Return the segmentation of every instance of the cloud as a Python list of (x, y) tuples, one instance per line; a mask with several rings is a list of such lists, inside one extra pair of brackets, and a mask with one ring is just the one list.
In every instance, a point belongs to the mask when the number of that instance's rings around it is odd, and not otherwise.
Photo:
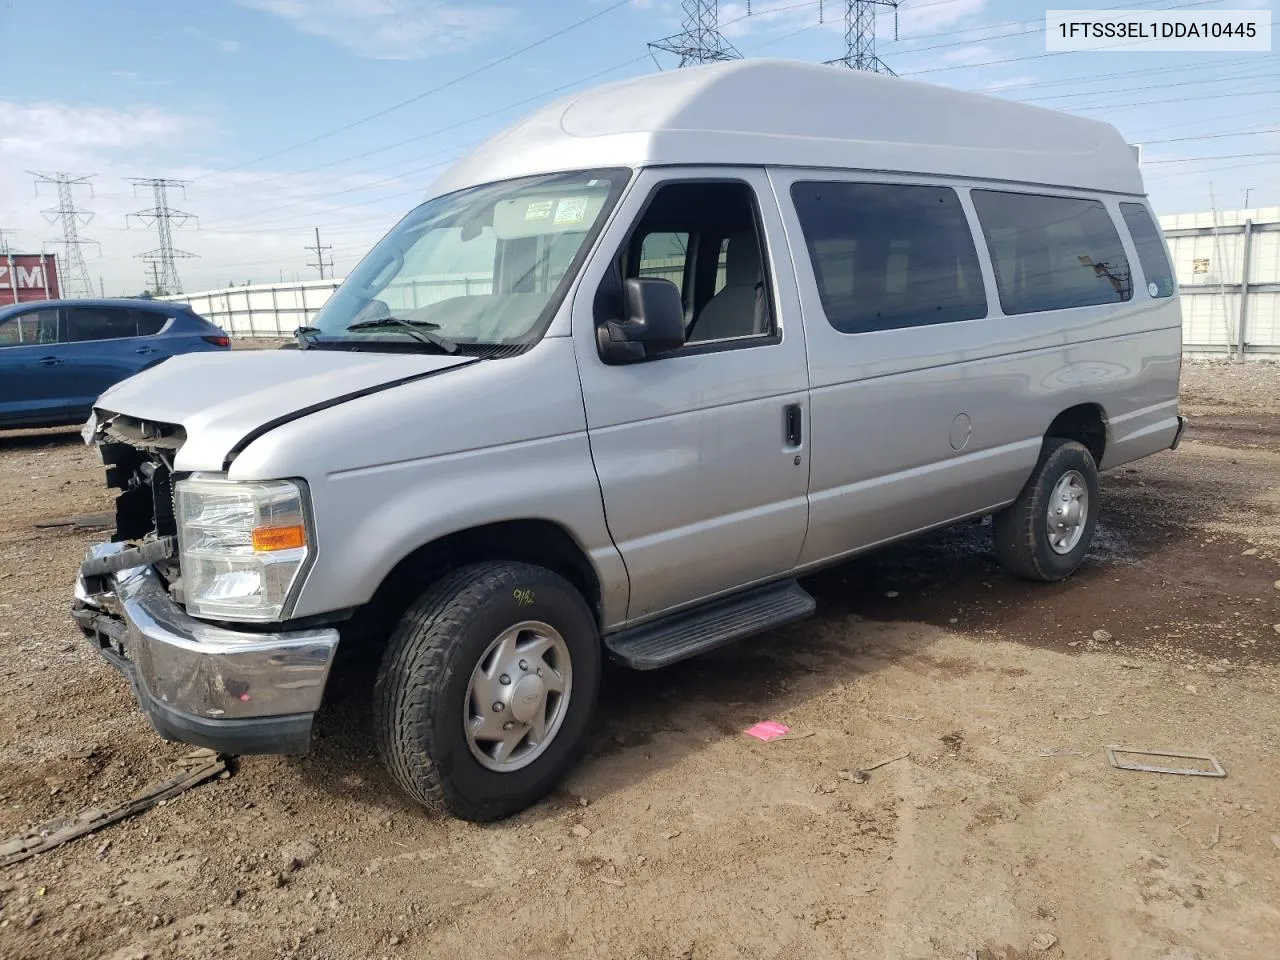
[(1007, 78), (984, 81), (971, 88), (973, 92), (992, 93), (1011, 89), (1024, 87), (1037, 81), (1039, 77), (1029, 74), (1018, 74)]
[(961, 46), (951, 50), (939, 52), (936, 56), (937, 63), (944, 65), (967, 65), (983, 63), (987, 63), (999, 58), (997, 51), (988, 45), (980, 44)]
[(239, 41), (226, 39), (216, 40), (215, 45), (219, 51), (228, 54), (233, 54), (237, 53), (241, 50), (242, 45)]
[(299, 31), (335, 41), (362, 57), (391, 60), (417, 59), (440, 53), (461, 50), (500, 33), (515, 21), (519, 12), (512, 7), (467, 5), (446, 0), (235, 0), (241, 5), (272, 14), (288, 22)]
[(122, 109), (78, 106), (53, 102), (24, 102), (0, 100), (0, 155), (46, 166), (52, 162), (76, 161), (98, 151), (140, 147), (184, 131), (192, 124), (189, 119), (149, 106)]
[(305, 249), (318, 223), (342, 274), (422, 196), (437, 170), (411, 158), (396, 166), (404, 173), (298, 174), (260, 170), (217, 171), (208, 165), (192, 165), (188, 159), (219, 129), (208, 118), (176, 116), (151, 105), (103, 108), (57, 102), (0, 101), (0, 180), (11, 188), (0, 200), (0, 222), (16, 252), (59, 251), (60, 228), (40, 212), (57, 206), (57, 192), (49, 183), (33, 189), (30, 170), (92, 178), (72, 191), (77, 208), (93, 217), (82, 222), (81, 236), (101, 244), (83, 249), (94, 288), (102, 277), (108, 295), (138, 293), (146, 284), (146, 263), (137, 256), (157, 246), (156, 230), (127, 221), (127, 214), (149, 207), (153, 199), (145, 188), (135, 193), (128, 177), (161, 176), (192, 181), (187, 190), (171, 189), (169, 203), (199, 217), (199, 224), (174, 225), (174, 246), (199, 256), (179, 262), (179, 273), (187, 290), (199, 290), (247, 280), (269, 281), (294, 275), (316, 276), (305, 264), (312, 258)]

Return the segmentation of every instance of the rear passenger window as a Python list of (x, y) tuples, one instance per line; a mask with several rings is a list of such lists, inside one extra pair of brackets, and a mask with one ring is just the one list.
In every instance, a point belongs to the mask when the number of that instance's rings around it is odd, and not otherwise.
[(80, 307), (66, 309), (66, 341), (74, 342), (105, 340), (137, 336), (137, 324), (135, 318), (135, 311), (119, 308)]
[(1159, 230), (1144, 205), (1137, 203), (1120, 203), (1121, 213), (1133, 241), (1150, 295), (1156, 298), (1173, 296), (1174, 280)]
[(156, 334), (168, 323), (168, 318), (162, 314), (135, 310), (137, 336), (151, 336)]
[(1127, 301), (1132, 296), (1131, 274), (1118, 232), (1104, 205), (1097, 200), (981, 190), (973, 190), (971, 194), (992, 258), (1001, 305), (1006, 314), (1019, 314)]
[(956, 191), (943, 187), (861, 183), (804, 181), (793, 184), (792, 196), (811, 259), (823, 308), (830, 324), (841, 333), (856, 333), (977, 319), (987, 315), (986, 297), (972, 234)]

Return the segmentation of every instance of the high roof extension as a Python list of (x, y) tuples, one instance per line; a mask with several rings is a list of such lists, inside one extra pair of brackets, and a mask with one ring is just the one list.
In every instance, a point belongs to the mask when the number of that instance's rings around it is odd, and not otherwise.
[(477, 184), (536, 173), (603, 167), (684, 164), (735, 164), (822, 167), (946, 175), (1134, 194), (1145, 193), (1135, 156), (1118, 132), (1109, 124), (997, 98), (846, 68), (775, 59), (748, 59), (655, 74), (601, 86), (556, 101), (483, 143), (432, 185), (431, 196)]

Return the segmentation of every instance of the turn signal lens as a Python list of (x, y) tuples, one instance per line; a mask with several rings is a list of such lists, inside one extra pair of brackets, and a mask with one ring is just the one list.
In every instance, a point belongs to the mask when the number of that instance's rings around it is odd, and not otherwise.
[(305, 529), (301, 524), (281, 527), (255, 527), (252, 532), (252, 544), (254, 552), (266, 552), (301, 548), (306, 545)]

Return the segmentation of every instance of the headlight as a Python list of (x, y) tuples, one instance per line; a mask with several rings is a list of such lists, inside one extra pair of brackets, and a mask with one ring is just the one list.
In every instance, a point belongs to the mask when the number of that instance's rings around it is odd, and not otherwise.
[(280, 621), (311, 556), (305, 490), (300, 484), (288, 481), (248, 482), (193, 478), (176, 483), (179, 546), (184, 596), (189, 614), (211, 618), (246, 621)]

